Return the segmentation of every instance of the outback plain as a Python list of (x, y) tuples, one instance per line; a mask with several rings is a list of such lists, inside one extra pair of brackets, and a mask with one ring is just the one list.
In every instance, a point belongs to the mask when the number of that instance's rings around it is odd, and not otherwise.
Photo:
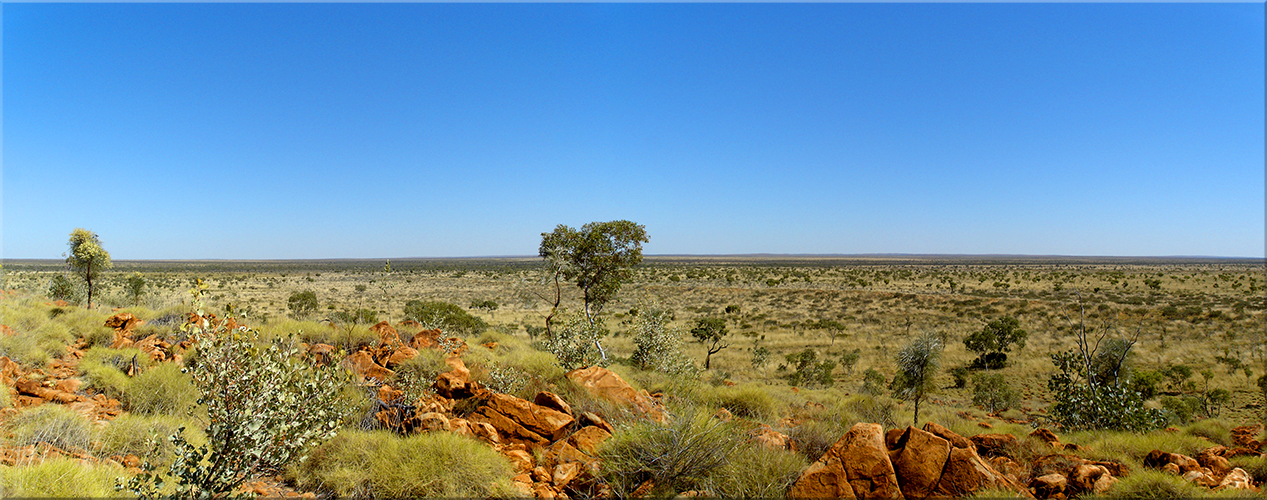
[[(329, 431), (267, 465), (244, 469), (234, 492), (266, 496), (453, 497), (723, 496), (727, 497), (978, 496), (1143, 498), (1256, 495), (1267, 475), (1262, 449), (1267, 367), (1267, 276), (1259, 259), (1030, 257), (1012, 256), (753, 256), (647, 256), (599, 310), (584, 342), (601, 345), (598, 357), (550, 340), (583, 321), (584, 295), (574, 281), (555, 286), (541, 258), (260, 261), (119, 261), (98, 279), (92, 309), (84, 308), (84, 291), (62, 260), (5, 260), (0, 315), (0, 356), (6, 356), (0, 493), (10, 496), (146, 496), (140, 486), (114, 488), (135, 477), (212, 459), (183, 452), (186, 443), (206, 444), (218, 409), (200, 396), (195, 364), (215, 366), (211, 354), (189, 343), (198, 331), (246, 325), (260, 343), (291, 346), (295, 358), (309, 359), (320, 344), (351, 373), (327, 404), (342, 411)], [(1084, 353), (1091, 372), (1109, 365), (1114, 386), (1130, 393), (1146, 416), (1117, 426), (1073, 425), (1061, 390), (1103, 375), (1060, 366), (1061, 353)], [(894, 491), (860, 488), (844, 453), (871, 430), (859, 425), (876, 423)], [(966, 486), (948, 486), (955, 450), (967, 447), (998, 476)], [(921, 480), (908, 459), (916, 444), (937, 439), (950, 443), (934, 478)], [(913, 386), (904, 367), (915, 338), (931, 342), (937, 352)], [(844, 489), (822, 489), (833, 458), (843, 466)], [(1243, 490), (1221, 485), (1234, 467), (1247, 477)], [(70, 490), (39, 489), (54, 477), (75, 477)], [(351, 354), (366, 353), (381, 375), (369, 377)], [(617, 379), (627, 387), (622, 400), (602, 392)], [(548, 411), (565, 425), (528, 424)], [(71, 275), (71, 286), (56, 289), (57, 277)], [(176, 491), (171, 479), (150, 492)], [(499, 405), (523, 409), (521, 419)], [(1076, 477), (1090, 466), (1096, 477)], [(553, 310), (554, 332), (544, 331)], [(301, 408), (318, 402), (285, 401)]]

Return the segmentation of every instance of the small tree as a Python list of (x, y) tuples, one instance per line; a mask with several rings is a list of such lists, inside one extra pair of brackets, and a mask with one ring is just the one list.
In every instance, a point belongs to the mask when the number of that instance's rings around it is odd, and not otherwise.
[(918, 336), (900, 350), (896, 358), (898, 371), (890, 386), (895, 397), (913, 402), (914, 411), (914, 425), (918, 426), (918, 417), (920, 404), (927, 395), (935, 391), (934, 379), (939, 368), (939, 360), (943, 345), (940, 337), (934, 333), (928, 332)]
[(608, 332), (602, 325), (601, 320), (596, 323), (590, 323), (582, 313), (564, 313), (561, 317), (561, 327), (557, 328), (554, 334), (546, 337), (543, 341), (544, 348), (555, 356), (560, 366), (568, 370), (580, 368), (606, 362), (598, 348), (599, 342)]
[(851, 374), (854, 367), (860, 358), (860, 348), (856, 348), (852, 350), (843, 352), (840, 356), (840, 364), (847, 375)]
[(981, 330), (970, 335), (964, 339), (964, 345), (968, 350), (979, 354), (978, 358), (973, 362), (975, 368), (996, 369), (1005, 367), (1007, 354), (1014, 345), (1019, 348), (1023, 347), (1028, 334), (1021, 328), (1017, 319), (1009, 316), (992, 321)]
[(292, 313), (297, 318), (304, 318), (309, 316), (317, 311), (318, 305), (318, 299), (314, 291), (308, 290), (300, 292), (294, 292), (288, 299), (288, 307)]
[(817, 352), (809, 347), (799, 353), (789, 354), (785, 356), (789, 364), (795, 367), (795, 371), (789, 375), (789, 384), (796, 386), (819, 386), (830, 387), (833, 383), (832, 372), (837, 364), (833, 361), (819, 361)]
[(696, 321), (696, 325), (691, 331), (692, 335), (702, 344), (706, 347), (707, 351), (704, 370), (710, 369), (712, 355), (729, 346), (722, 343), (728, 332), (724, 319), (720, 318), (700, 318)]
[(93, 293), (95, 288), (94, 282), (104, 271), (113, 267), (109, 253), (104, 250), (98, 237), (94, 232), (77, 227), (70, 235), (68, 243), (69, 248), (66, 258), (67, 265), (85, 280), (87, 295), (86, 307), (91, 309)]
[(130, 299), (132, 299), (133, 305), (139, 305), (140, 299), (144, 295), (147, 283), (143, 276), (138, 272), (134, 272), (125, 279), (125, 289)]

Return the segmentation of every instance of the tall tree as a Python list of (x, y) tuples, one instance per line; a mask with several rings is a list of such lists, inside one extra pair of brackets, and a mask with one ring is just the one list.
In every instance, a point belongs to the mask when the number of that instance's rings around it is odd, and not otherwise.
[(98, 237), (94, 232), (80, 228), (75, 228), (70, 235), (68, 243), (69, 251), (65, 254), (67, 265), (85, 280), (87, 291), (87, 308), (91, 308), (94, 288), (94, 280), (98, 279), (101, 273), (113, 266), (109, 253), (104, 250)]
[(556, 279), (574, 281), (583, 292), (584, 310), (588, 321), (593, 324), (594, 318), (609, 301), (615, 298), (623, 282), (628, 281), (632, 276), (631, 268), (642, 261), (642, 243), (649, 241), (644, 226), (625, 220), (586, 223), (579, 231), (561, 224), (551, 233), (543, 233), (539, 253), (546, 261), (550, 274)]

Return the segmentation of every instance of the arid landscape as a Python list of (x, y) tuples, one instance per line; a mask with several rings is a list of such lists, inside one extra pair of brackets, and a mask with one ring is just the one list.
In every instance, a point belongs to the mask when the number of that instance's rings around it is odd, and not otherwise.
[[(334, 437), (304, 459), (257, 471), (238, 487), (265, 495), (372, 496), (849, 496), (835, 489), (829, 465), (873, 437), (889, 465), (895, 490), (860, 491), (854, 471), (846, 466), (851, 495), (1121, 497), (1166, 485), (1180, 495), (1236, 495), (1216, 488), (1238, 467), (1247, 492), (1258, 492), (1267, 470), (1260, 448), (1267, 374), (1265, 279), (1262, 261), (1186, 258), (1008, 257), (1008, 256), (648, 256), (599, 314), (604, 360), (571, 365), (545, 339), (553, 290), (543, 258), (316, 260), (316, 261), (121, 261), (100, 278), (92, 310), (85, 309), (82, 283), (55, 293), (54, 276), (68, 276), (65, 261), (5, 261), (3, 464), (7, 495), (57, 491), (27, 489), (57, 464), (91, 463), (76, 473), (94, 495), (128, 494), (113, 489), (115, 478), (130, 478), (143, 462), (166, 468), (180, 455), (167, 436), (183, 426), (189, 442), (206, 442), (207, 407), (186, 369), (195, 351), (192, 318), (213, 318), (203, 326), (212, 331), (227, 318), (261, 333), (261, 342), (287, 339), (305, 357), (341, 352), (352, 375), (336, 398), (344, 409)], [(1072, 429), (1051, 413), (1056, 399), (1049, 383), (1058, 370), (1051, 356), (1078, 347), (1078, 331), (1103, 347), (1127, 341), (1118, 377), (1165, 421), (1135, 429)], [(894, 388), (900, 352), (917, 337), (940, 339), (940, 357), (921, 402), (918, 427), (893, 435), (913, 424), (913, 401)], [(390, 447), (437, 446), (470, 451), (450, 464), (417, 464), (420, 469), (395, 478), (392, 467), (366, 468), (355, 460), (385, 460)], [(1025, 334), (997, 365), (985, 367), (964, 342), (993, 321), (1012, 317)], [(699, 454), (676, 466), (716, 459), (715, 470), (620, 470), (658, 446)], [(636, 354), (651, 321), (681, 354), (670, 364)], [(946, 476), (963, 459), (987, 463), (997, 478)], [(584, 299), (574, 282), (561, 287), (561, 309), (578, 312)], [(472, 470), (470, 478), (425, 479), (490, 459), (506, 466)], [(694, 334), (709, 318), (721, 319), (718, 344)], [(911, 457), (944, 463), (931, 478), (918, 476)], [(452, 303), (452, 316), (424, 316), (420, 304)], [(721, 464), (762, 464), (770, 469), (738, 475)], [(461, 443), (420, 443), (440, 433), (466, 436)], [(1152, 451), (1196, 457), (1193, 468)], [(937, 460), (937, 442), (957, 451)], [(1176, 476), (1153, 474), (1176, 461)], [(383, 457), (357, 455), (386, 446)], [(1058, 488), (1051, 473), (1066, 477)]]

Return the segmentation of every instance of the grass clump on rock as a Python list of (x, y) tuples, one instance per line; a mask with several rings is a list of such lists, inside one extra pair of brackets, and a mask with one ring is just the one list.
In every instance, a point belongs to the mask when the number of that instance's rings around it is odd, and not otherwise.
[(600, 449), (601, 473), (617, 497), (627, 497), (649, 480), (653, 485), (652, 495), (672, 494), (706, 488), (715, 471), (727, 464), (740, 445), (741, 432), (732, 425), (713, 418), (702, 412), (692, 412), (688, 410), (665, 425), (653, 422), (645, 421), (617, 431)]

